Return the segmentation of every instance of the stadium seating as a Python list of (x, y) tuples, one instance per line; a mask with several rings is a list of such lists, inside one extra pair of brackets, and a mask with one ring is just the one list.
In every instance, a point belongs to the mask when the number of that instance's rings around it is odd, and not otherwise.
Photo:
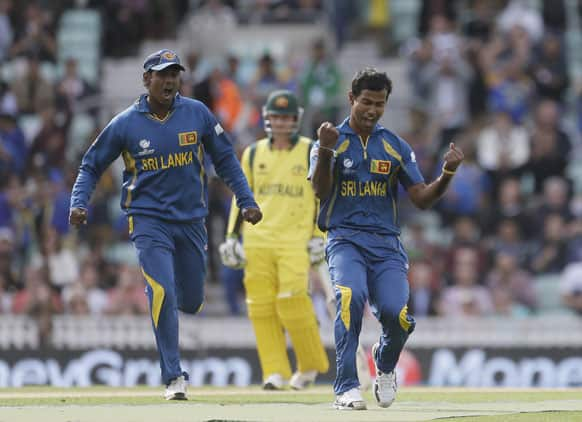
[(86, 9), (84, 10), (69, 10), (64, 13), (61, 18), (57, 34), (58, 56), (59, 65), (61, 69), (64, 63), (67, 59), (72, 57), (77, 59), (79, 64), (79, 72), (90, 84), (95, 85), (100, 71), (100, 60), (101, 56), (100, 43), (102, 31), (101, 17), (98, 11)]
[(534, 282), (535, 289), (538, 299), (538, 309), (540, 313), (560, 313), (569, 312), (564, 307), (561, 300), (561, 296), (559, 290), (560, 278), (560, 274), (550, 274), (548, 275), (541, 275), (536, 277), (533, 282)]

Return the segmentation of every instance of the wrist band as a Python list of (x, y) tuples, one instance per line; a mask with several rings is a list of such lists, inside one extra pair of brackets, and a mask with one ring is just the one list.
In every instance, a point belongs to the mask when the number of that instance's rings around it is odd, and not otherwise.
[(451, 176), (455, 174), (456, 173), (456, 169), (455, 171), (447, 170), (443, 164), (442, 170), (443, 174), (449, 175)]
[(322, 146), (320, 144), (319, 149), (322, 149), (328, 151), (332, 153), (335, 158), (336, 155), (336, 151), (333, 149), (328, 147)]

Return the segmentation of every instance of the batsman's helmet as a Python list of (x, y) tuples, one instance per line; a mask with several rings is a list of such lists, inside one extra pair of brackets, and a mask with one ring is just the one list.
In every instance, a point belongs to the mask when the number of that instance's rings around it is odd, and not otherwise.
[(295, 116), (295, 119), (292, 125), (285, 131), (292, 135), (298, 134), (304, 109), (299, 107), (297, 98), (290, 90), (279, 90), (271, 92), (262, 110), (263, 120), (264, 118), (265, 131), (270, 135), (273, 131), (270, 115), (278, 115)]

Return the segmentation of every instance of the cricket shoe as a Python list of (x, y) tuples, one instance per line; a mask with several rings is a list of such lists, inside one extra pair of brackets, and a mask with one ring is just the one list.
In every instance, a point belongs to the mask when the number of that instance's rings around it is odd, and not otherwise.
[(164, 396), (166, 400), (187, 400), (187, 382), (184, 376), (179, 376), (170, 382), (166, 387)]
[(282, 375), (277, 373), (268, 376), (265, 380), (263, 384), (263, 389), (266, 390), (272, 391), (277, 390), (282, 390), (285, 386), (286, 384), (284, 379)]
[(306, 388), (314, 383), (317, 375), (317, 371), (313, 370), (312, 371), (300, 372), (298, 371), (294, 373), (290, 380), (289, 384), (292, 389), (297, 390), (301, 390)]
[(367, 407), (365, 402), (362, 397), (359, 387), (355, 387), (343, 393), (337, 395), (333, 407), (337, 409), (344, 410), (366, 410)]
[(376, 376), (373, 387), (373, 393), (379, 407), (388, 408), (395, 401), (397, 390), (397, 380), (395, 371), (384, 373), (378, 369), (376, 361), (376, 352), (380, 344), (376, 343), (372, 349), (372, 355), (373, 355), (376, 368)]

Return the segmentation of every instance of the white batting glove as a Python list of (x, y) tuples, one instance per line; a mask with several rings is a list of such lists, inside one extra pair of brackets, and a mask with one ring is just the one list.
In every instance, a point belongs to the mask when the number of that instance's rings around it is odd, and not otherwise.
[(219, 252), (221, 259), (222, 263), (226, 266), (230, 268), (237, 269), (243, 269), (246, 263), (246, 259), (242, 245), (237, 238), (229, 237), (219, 247)]
[(310, 263), (313, 265), (323, 262), (325, 258), (325, 243), (323, 237), (313, 237), (308, 243), (308, 250), (310, 258)]

